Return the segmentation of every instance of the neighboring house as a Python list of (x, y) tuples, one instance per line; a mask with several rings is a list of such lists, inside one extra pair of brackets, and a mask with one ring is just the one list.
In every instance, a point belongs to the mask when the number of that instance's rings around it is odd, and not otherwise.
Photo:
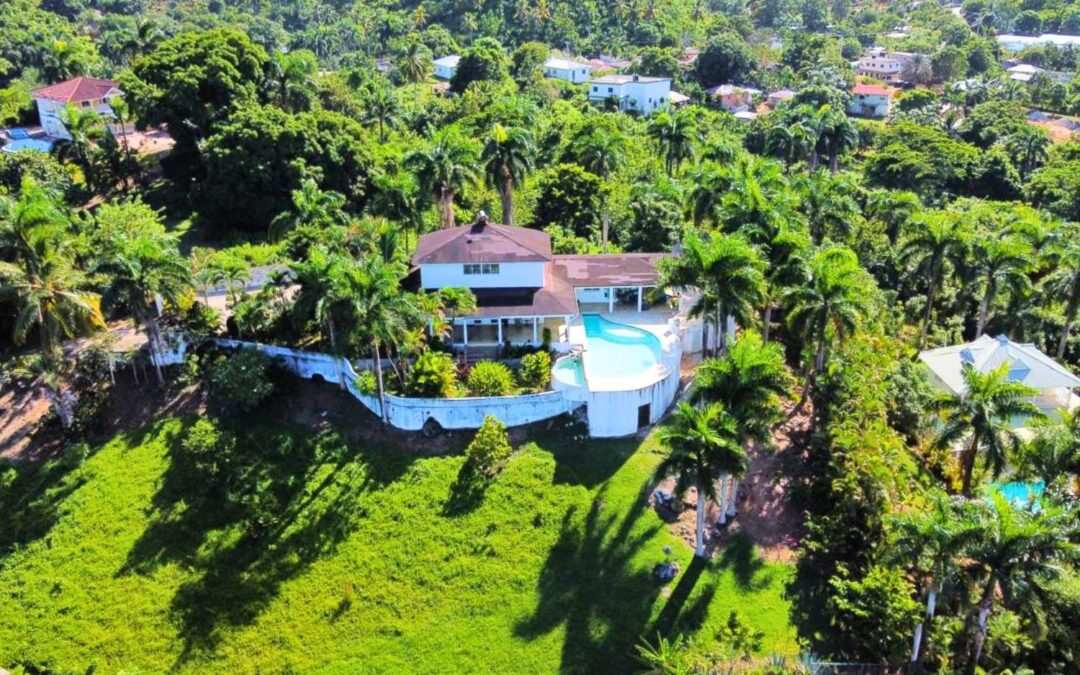
[(1019, 64), (1006, 69), (1009, 79), (1027, 83), (1034, 79), (1039, 74), (1045, 71), (1043, 68), (1029, 64)]
[(85, 77), (79, 77), (70, 80), (54, 84), (34, 90), (33, 94), (37, 107), (41, 125), (48, 137), (70, 139), (70, 135), (63, 123), (61, 117), (69, 104), (81, 109), (90, 109), (110, 118), (114, 116), (109, 102), (124, 95), (116, 81)]
[(723, 110), (730, 113), (744, 112), (750, 110), (754, 105), (754, 98), (761, 94), (760, 90), (728, 84), (723, 84), (707, 89), (706, 93), (715, 104)]
[(412, 282), (426, 291), (455, 286), (470, 288), (476, 297), (477, 309), (471, 315), (453, 319), (453, 341), (457, 345), (542, 344), (546, 333), (550, 342), (566, 343), (569, 322), (587, 306), (602, 313), (623, 310), (640, 312), (650, 308), (649, 294), (658, 284), (657, 262), (665, 254), (556, 255), (552, 253), (550, 235), (540, 230), (494, 224), (482, 213), (474, 224), (433, 232), (420, 237), (412, 259), (415, 270)]
[(771, 93), (767, 96), (767, 103), (768, 107), (773, 109), (782, 102), (792, 100), (797, 92), (786, 89), (782, 89)]
[(578, 62), (556, 57), (551, 57), (546, 60), (544, 64), (544, 73), (545, 77), (563, 80), (572, 83), (577, 84), (585, 82), (589, 79), (592, 69), (589, 64)]
[(851, 114), (873, 118), (885, 118), (890, 112), (894, 90), (885, 86), (870, 84), (858, 84), (852, 89), (853, 99), (847, 111)]
[(1011, 34), (998, 35), (995, 39), (1001, 47), (1008, 51), (1021, 51), (1030, 47), (1048, 45), (1054, 45), (1061, 48), (1074, 47), (1080, 47), (1080, 36), (1045, 33), (1036, 37)]
[(447, 80), (452, 79), (455, 73), (461, 58), (459, 55), (448, 55), (433, 61), (434, 67), (434, 76), (440, 79)]
[(691, 100), (690, 97), (675, 91), (671, 91), (669, 97), (670, 104), (674, 107), (681, 107), (688, 104)]
[(745, 111), (740, 111), (733, 114), (735, 118), (743, 122), (747, 123), (755, 121), (758, 117), (758, 113), (751, 111), (743, 110)]
[(616, 101), (619, 110), (624, 112), (635, 111), (647, 116), (656, 110), (668, 106), (671, 89), (671, 78), (651, 77), (629, 75), (611, 75), (590, 79), (589, 84), (589, 101), (600, 104), (610, 100)]
[(677, 57), (678, 62), (685, 67), (692, 67), (696, 62), (700, 55), (700, 49), (692, 47), (686, 47), (681, 56)]
[[(920, 352), (919, 357), (930, 369), (932, 383), (938, 388), (957, 397), (966, 393), (961, 368), (968, 363), (980, 373), (988, 373), (1007, 363), (1009, 380), (1031, 387), (1039, 392), (1032, 400), (1039, 408), (1048, 413), (1064, 409), (1073, 410), (1080, 408), (1080, 399), (1072, 390), (1080, 386), (1080, 378), (1031, 344), (1011, 342), (1005, 335), (994, 338), (984, 335), (973, 342)], [(1016, 420), (1016, 426), (1022, 427), (1025, 420)]]
[(876, 47), (871, 49), (857, 61), (856, 71), (859, 75), (870, 76), (885, 80), (891, 80), (898, 79), (905, 65), (913, 58), (915, 54), (904, 52), (890, 52), (884, 48)]

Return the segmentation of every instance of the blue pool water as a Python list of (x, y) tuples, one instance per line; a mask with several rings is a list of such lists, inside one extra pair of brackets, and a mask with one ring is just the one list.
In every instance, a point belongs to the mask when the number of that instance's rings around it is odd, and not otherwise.
[(624, 378), (642, 374), (655, 366), (659, 361), (661, 345), (659, 339), (653, 334), (638, 328), (610, 321), (596, 314), (585, 314), (582, 318), (586, 336), (585, 345), (585, 357), (590, 377), (603, 378)]
[(582, 362), (580, 356), (575, 356), (570, 358), (560, 359), (556, 364), (554, 370), (554, 376), (559, 380), (569, 385), (580, 387), (584, 384), (585, 380)]
[(1013, 506), (1020, 507), (1026, 507), (1030, 504), (1034, 504), (1036, 508), (1045, 490), (1045, 485), (1042, 481), (1038, 481), (1029, 483), (1016, 481), (1007, 483), (995, 483), (992, 487), (1005, 497)]
[(31, 138), (12, 140), (1, 148), (6, 152), (17, 152), (23, 150), (33, 150), (43, 152), (49, 152), (53, 144), (49, 141)]

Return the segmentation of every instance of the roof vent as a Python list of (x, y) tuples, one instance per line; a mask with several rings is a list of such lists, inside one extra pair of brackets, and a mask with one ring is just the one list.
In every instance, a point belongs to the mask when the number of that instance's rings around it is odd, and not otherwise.
[(1009, 340), (1006, 335), (1002, 334), (1003, 335), (999, 335), (996, 339), (999, 344), (1003, 346), (1008, 344)]

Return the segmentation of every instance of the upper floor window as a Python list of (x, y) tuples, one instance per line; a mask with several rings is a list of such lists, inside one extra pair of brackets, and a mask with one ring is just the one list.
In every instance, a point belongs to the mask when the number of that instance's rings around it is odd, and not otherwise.
[(483, 263), (481, 264), (464, 264), (464, 275), (499, 275), (499, 263)]

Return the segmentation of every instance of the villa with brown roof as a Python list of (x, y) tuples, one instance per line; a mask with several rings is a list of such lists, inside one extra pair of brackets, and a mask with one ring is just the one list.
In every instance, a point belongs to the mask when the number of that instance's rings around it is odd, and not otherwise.
[(108, 117), (113, 117), (113, 112), (109, 102), (124, 95), (116, 81), (86, 77), (78, 77), (73, 79), (39, 88), (32, 92), (38, 109), (41, 126), (48, 137), (70, 139), (70, 135), (60, 118), (69, 105), (82, 109), (92, 109)]
[(553, 255), (550, 235), (540, 230), (495, 224), (482, 213), (474, 224), (429, 233), (420, 237), (412, 259), (419, 287), (429, 291), (450, 287), (467, 287), (475, 294), (478, 306), (475, 314), (454, 319), (453, 342), (458, 345), (542, 344), (546, 332), (550, 342), (566, 342), (568, 325), (585, 309), (596, 312), (643, 312), (649, 309), (658, 282), (657, 261), (666, 254), (638, 253), (603, 255)]

